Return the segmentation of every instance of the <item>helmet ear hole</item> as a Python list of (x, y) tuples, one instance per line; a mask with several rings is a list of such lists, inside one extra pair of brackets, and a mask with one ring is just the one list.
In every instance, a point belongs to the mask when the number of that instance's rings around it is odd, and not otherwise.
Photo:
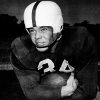
[(63, 29), (63, 24), (60, 28), (61, 32)]

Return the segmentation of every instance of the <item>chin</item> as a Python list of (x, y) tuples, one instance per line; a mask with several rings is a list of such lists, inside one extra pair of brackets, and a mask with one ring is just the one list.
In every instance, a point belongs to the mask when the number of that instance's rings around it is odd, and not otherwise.
[(40, 48), (36, 47), (37, 50), (41, 52), (44, 52), (48, 50), (48, 47), (42, 48)]

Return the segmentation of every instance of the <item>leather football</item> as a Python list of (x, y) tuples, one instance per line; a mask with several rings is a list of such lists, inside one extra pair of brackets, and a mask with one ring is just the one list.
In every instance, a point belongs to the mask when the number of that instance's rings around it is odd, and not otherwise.
[(60, 72), (58, 73), (52, 72), (54, 73), (49, 73), (49, 74), (42, 77), (41, 79), (41, 83), (42, 85), (46, 85), (52, 87), (53, 88), (57, 88), (61, 87), (65, 85), (67, 85), (67, 81), (70, 75), (70, 73), (64, 73)]

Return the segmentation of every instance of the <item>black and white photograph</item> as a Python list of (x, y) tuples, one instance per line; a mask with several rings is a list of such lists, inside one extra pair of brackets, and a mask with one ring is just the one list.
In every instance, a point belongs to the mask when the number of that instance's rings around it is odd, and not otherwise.
[(0, 100), (100, 100), (100, 0), (0, 0)]

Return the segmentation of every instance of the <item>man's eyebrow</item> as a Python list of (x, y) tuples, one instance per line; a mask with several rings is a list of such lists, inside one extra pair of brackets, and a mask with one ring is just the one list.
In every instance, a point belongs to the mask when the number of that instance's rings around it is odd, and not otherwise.
[(41, 26), (38, 28), (53, 28), (50, 26)]

